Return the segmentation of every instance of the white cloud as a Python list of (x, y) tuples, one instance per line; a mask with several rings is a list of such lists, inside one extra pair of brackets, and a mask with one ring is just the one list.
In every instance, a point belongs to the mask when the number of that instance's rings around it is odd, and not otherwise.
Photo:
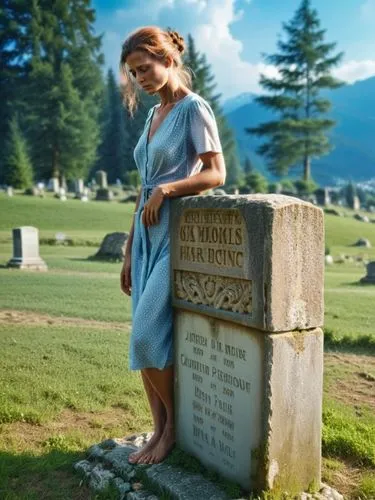
[(375, 0), (367, 0), (360, 6), (360, 10), (361, 18), (365, 21), (370, 21), (370, 22), (375, 20)]
[[(103, 42), (107, 65), (112, 67), (117, 71), (122, 42), (126, 35), (138, 27), (150, 24), (155, 24), (162, 27), (170, 26), (186, 37), (189, 32), (193, 35), (198, 50), (205, 53), (215, 76), (218, 92), (222, 93), (224, 100), (244, 92), (260, 92), (259, 79), (261, 73), (271, 77), (277, 77), (277, 70), (273, 67), (260, 62), (251, 64), (243, 59), (243, 43), (234, 37), (231, 31), (231, 26), (239, 20), (243, 14), (243, 10), (238, 7), (240, 0), (140, 0), (135, 7), (119, 9), (107, 19), (103, 19), (101, 24), (103, 32), (109, 25), (112, 31), (106, 31)], [(361, 61), (351, 60), (343, 64), (334, 71), (335, 76), (348, 82), (352, 82), (369, 77), (375, 74), (375, 60), (365, 60)], [(373, 7), (375, 12), (375, 0), (367, 0), (362, 7), (368, 14)], [(249, 0), (242, 0), (242, 8), (249, 2)]]
[(352, 83), (356, 81), (368, 78), (375, 75), (375, 60), (368, 60), (358, 61), (352, 60), (343, 64), (332, 72), (334, 76), (347, 82)]

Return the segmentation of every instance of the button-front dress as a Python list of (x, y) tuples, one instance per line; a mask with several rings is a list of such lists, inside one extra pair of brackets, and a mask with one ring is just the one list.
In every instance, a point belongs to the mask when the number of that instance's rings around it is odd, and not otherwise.
[(144, 205), (155, 186), (183, 179), (199, 172), (203, 164), (198, 155), (207, 152), (222, 152), (216, 121), (211, 108), (205, 100), (192, 91), (176, 103), (158, 127), (153, 136), (149, 139), (150, 126), (155, 112), (159, 104), (150, 109), (145, 124), (144, 130), (134, 150), (134, 158), (142, 181), (142, 193), (135, 217), (131, 259), (132, 303), (132, 330), (130, 340), (129, 364), (132, 371), (151, 367), (163, 369), (173, 363), (173, 343), (172, 326), (173, 314), (171, 302), (170, 275), (170, 248), (169, 221), (170, 199), (164, 199), (159, 211), (159, 223), (148, 227), (144, 226), (141, 219)]

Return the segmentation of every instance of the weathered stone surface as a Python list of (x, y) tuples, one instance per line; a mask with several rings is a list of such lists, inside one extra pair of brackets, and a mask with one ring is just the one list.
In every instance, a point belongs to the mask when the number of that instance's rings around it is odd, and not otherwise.
[(172, 252), (171, 259), (173, 271), (171, 275), (174, 305), (183, 308), (254, 327), (267, 331), (286, 331), (322, 326), (323, 320), (324, 227), (322, 210), (297, 198), (280, 195), (216, 196), (187, 197), (172, 200), (171, 221)]
[(131, 484), (121, 479), (122, 478), (114, 477), (116, 478), (112, 479), (112, 483), (115, 487), (119, 493), (119, 500), (123, 500), (127, 497), (127, 493), (131, 491)]
[(39, 254), (39, 234), (37, 228), (29, 226), (22, 226), (24, 227), (14, 228), (12, 232), (13, 234), (13, 255), (12, 259), (8, 261), (7, 266), (22, 269), (43, 271), (47, 271), (47, 266), (43, 259), (42, 260)]
[(106, 235), (98, 251), (95, 255), (91, 256), (90, 259), (108, 260), (111, 261), (123, 261), (127, 241), (129, 236), (129, 233), (115, 232)]
[(110, 451), (105, 454), (104, 459), (105, 463), (110, 464), (117, 470), (122, 473), (128, 474), (133, 470), (133, 466), (128, 463), (128, 458), (130, 454), (134, 452), (137, 448), (129, 446), (117, 446)]
[(94, 466), (93, 464), (86, 460), (82, 460), (74, 464), (74, 469), (79, 473), (87, 477), (89, 476)]
[(374, 261), (367, 263), (367, 275), (360, 280), (362, 283), (366, 283), (375, 284), (375, 261)]
[(127, 494), (127, 500), (158, 500), (158, 497), (149, 491), (145, 490), (140, 490), (142, 491), (137, 491), (131, 492)]
[(371, 244), (369, 240), (365, 238), (359, 238), (354, 244), (353, 246), (357, 246), (362, 247), (371, 248), (372, 245)]
[(175, 391), (177, 442), (182, 449), (198, 458), (204, 464), (243, 486), (247, 490), (254, 488), (274, 488), (279, 484), (286, 489), (297, 486), (306, 490), (311, 482), (320, 480), (320, 461), (323, 337), (321, 329), (279, 334), (269, 334), (244, 326), (182, 310), (175, 310)]
[(98, 463), (92, 470), (90, 474), (89, 484), (92, 489), (96, 491), (100, 491), (104, 490), (109, 487), (111, 481), (115, 476), (111, 471), (104, 469), (102, 465)]
[(262, 441), (265, 452), (266, 477), (265, 488), (278, 487), (289, 491), (295, 489), (300, 491), (307, 490), (311, 483), (320, 484), (321, 454), (321, 425), (323, 369), (323, 333), (319, 328), (311, 331), (268, 335), (265, 340), (265, 379), (266, 383), (263, 406), (266, 425), (264, 437)]
[(195, 500), (199, 499), (212, 500), (226, 500), (230, 498), (219, 488), (213, 483), (205, 479), (199, 474), (188, 473), (182, 469), (168, 465), (162, 464), (156, 464), (148, 468), (146, 472), (147, 477), (158, 487), (167, 491), (172, 497), (181, 500)]

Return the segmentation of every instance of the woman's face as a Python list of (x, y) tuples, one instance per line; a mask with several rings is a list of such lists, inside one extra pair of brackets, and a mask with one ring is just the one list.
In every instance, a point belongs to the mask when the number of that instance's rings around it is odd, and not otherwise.
[(161, 62), (147, 54), (146, 52), (138, 50), (128, 55), (126, 62), (132, 75), (136, 80), (139, 86), (146, 92), (150, 94), (153, 94), (157, 92), (167, 83), (169, 75), (168, 67), (170, 66), (169, 61)]

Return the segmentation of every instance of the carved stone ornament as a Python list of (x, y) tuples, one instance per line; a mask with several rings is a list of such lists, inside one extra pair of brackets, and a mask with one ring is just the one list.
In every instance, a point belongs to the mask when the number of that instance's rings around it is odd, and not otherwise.
[(179, 300), (184, 300), (196, 304), (201, 304), (213, 307), (219, 309), (238, 313), (247, 314), (252, 313), (252, 281), (240, 279), (223, 277), (188, 271), (175, 270), (174, 281), (174, 288), (175, 298)]

